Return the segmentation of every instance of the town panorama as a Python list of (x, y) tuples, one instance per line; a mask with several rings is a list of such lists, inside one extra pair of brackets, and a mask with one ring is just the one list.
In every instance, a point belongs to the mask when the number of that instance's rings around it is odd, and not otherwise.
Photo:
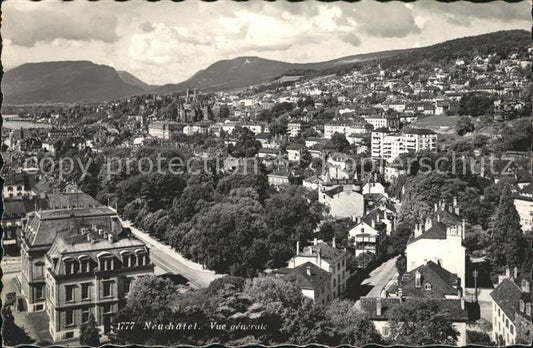
[(530, 2), (477, 4), (424, 1), (380, 3), (366, 0), (359, 3), (280, 2), (210, 3), (191, 1), (180, 3), (44, 3), (7, 1), (2, 4), (2, 141), (2, 336), (4, 346), (31, 345), (98, 346), (103, 344), (161, 346), (222, 344), (227, 346), (296, 344), (347, 345), (531, 345), (533, 341), (533, 291), (532, 56)]

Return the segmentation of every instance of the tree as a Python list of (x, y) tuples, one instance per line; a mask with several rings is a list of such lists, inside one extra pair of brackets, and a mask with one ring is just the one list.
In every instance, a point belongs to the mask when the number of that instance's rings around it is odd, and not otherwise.
[(228, 147), (228, 152), (234, 157), (242, 158), (243, 157), (254, 157), (258, 151), (261, 147), (261, 143), (255, 139), (255, 136), (253, 132), (247, 128), (241, 127), (236, 127), (232, 134), (237, 140), (235, 145), (231, 144)]
[(458, 333), (453, 326), (449, 313), (442, 309), (436, 302), (431, 299), (410, 299), (407, 301), (401, 302), (391, 307), (389, 311), (389, 317), (388, 321), (391, 331), (392, 343), (402, 345), (410, 345), (414, 346), (439, 344), (440, 345), (455, 345), (458, 337)]
[(304, 148), (300, 156), (300, 167), (302, 168), (306, 168), (311, 164), (312, 158), (313, 160), (311, 153), (306, 149), (308, 148)]
[(7, 346), (16, 346), (20, 344), (28, 344), (32, 342), (32, 341), (22, 328), (18, 327), (15, 322), (15, 318), (14, 317), (10, 306), (4, 306), (1, 311), (2, 321), (1, 335), (4, 342)]
[(493, 108), (493, 98), (481, 95), (471, 93), (463, 96), (459, 102), (459, 114), (464, 115), (476, 117), (486, 114)]
[(350, 143), (346, 140), (346, 138), (345, 134), (335, 132), (332, 136), (328, 143), (331, 147), (332, 147), (338, 152), (342, 152), (346, 151), (351, 148), (350, 147)]
[(459, 119), (459, 120), (456, 125), (456, 130), (458, 135), (462, 136), (475, 130), (475, 127), (473, 123), (469, 117), (465, 116), (464, 116)]
[(490, 251), (492, 265), (497, 270), (501, 270), (507, 267), (520, 267), (525, 255), (525, 241), (524, 236), (521, 230), (520, 219), (515, 207), (510, 186), (505, 184), (502, 192), (494, 220), (495, 222), (492, 228), (492, 241)]
[(92, 312), (89, 316), (89, 319), (87, 323), (83, 323), (80, 327), (80, 333), (79, 340), (81, 345), (87, 345), (92, 347), (96, 347), (100, 345), (99, 333), (94, 316), (93, 317)]
[[(127, 300), (126, 306), (119, 311), (117, 315), (117, 322), (125, 321), (130, 322), (143, 323), (148, 321), (159, 322), (163, 323), (169, 321), (169, 318), (173, 318), (173, 313), (171, 306), (175, 301), (178, 293), (178, 289), (170, 280), (151, 275), (138, 278), (133, 285)], [(131, 330), (118, 328), (116, 338), (119, 342), (138, 343), (143, 343), (147, 342), (152, 334), (147, 331), (136, 329)]]
[(399, 275), (400, 280), (402, 276), (406, 271), (407, 265), (407, 260), (404, 252), (402, 250), (402, 252), (398, 257), (395, 262), (395, 265)]
[(251, 189), (235, 189), (223, 200), (198, 212), (188, 225), (181, 224), (178, 229), (178, 235), (182, 235), (180, 243), (182, 243), (182, 250), (186, 256), (198, 262), (205, 264), (207, 268), (219, 273), (228, 273), (232, 275), (253, 276), (259, 270), (263, 269), (268, 259), (268, 252), (266, 248), (265, 239), (267, 228), (264, 217), (263, 208), (257, 200), (257, 194)]
[(269, 226), (268, 240), (271, 259), (270, 267), (281, 267), (293, 256), (295, 244), (297, 240), (303, 243), (313, 238), (312, 232), (318, 224), (322, 216), (323, 206), (315, 200), (308, 200), (305, 195), (305, 189), (295, 186), (283, 191), (273, 194), (265, 202), (265, 219)]
[(368, 318), (366, 314), (354, 308), (354, 302), (347, 300), (335, 300), (328, 305), (326, 309), (326, 317), (329, 321), (337, 341), (333, 345), (341, 345), (363, 346), (369, 344), (379, 344), (383, 343), (380, 335), (377, 331), (374, 325)]

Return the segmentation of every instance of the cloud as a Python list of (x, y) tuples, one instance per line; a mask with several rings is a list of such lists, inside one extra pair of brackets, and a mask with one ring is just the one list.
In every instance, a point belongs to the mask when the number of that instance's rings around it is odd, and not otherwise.
[(475, 3), (458, 1), (453, 3), (444, 3), (424, 1), (414, 4), (413, 9), (428, 13), (440, 19), (445, 19), (449, 24), (466, 27), (470, 27), (474, 21), (483, 20), (487, 20), (499, 22), (520, 21), (526, 21), (531, 22), (531, 5), (529, 1), (524, 1), (512, 4), (500, 1), (495, 1), (488, 3), (477, 4)]
[(413, 33), (419, 33), (420, 29), (417, 25), (411, 10), (405, 4), (398, 2), (393, 2), (381, 3), (374, 1), (365, 1), (354, 4), (341, 4), (342, 14), (338, 19), (338, 23), (342, 25), (351, 25), (364, 32), (370, 36), (390, 38), (402, 38)]
[(74, 15), (65, 11), (54, 11), (43, 7), (24, 12), (14, 8), (6, 8), (4, 26), (2, 29), (2, 34), (11, 40), (13, 45), (29, 47), (35, 46), (38, 42), (52, 42), (57, 39), (73, 40), (80, 41), (91, 41), (95, 40), (110, 43), (116, 42), (119, 38), (116, 33), (117, 19), (115, 16), (108, 13), (100, 13), (88, 12), (78, 15)]
[(359, 46), (361, 42), (358, 36), (353, 33), (346, 33), (341, 36), (341, 40), (344, 42), (348, 43), (353, 46), (356, 47), (358, 47)]

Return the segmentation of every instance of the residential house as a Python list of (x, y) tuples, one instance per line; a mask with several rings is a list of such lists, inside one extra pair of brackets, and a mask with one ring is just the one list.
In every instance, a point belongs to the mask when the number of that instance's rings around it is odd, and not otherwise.
[(445, 269), (458, 275), (461, 282), (461, 288), (465, 289), (465, 278), (466, 248), (463, 243), (464, 239), (465, 220), (459, 217), (457, 213), (451, 213), (444, 208), (436, 207), (436, 217), (427, 218), (424, 224), (416, 224), (414, 232), (409, 239), (406, 247), (407, 269), (407, 273), (424, 264), (428, 261), (432, 261), (440, 265)]
[(515, 268), (513, 274), (507, 268), (505, 277), (503, 277), (495, 289), (490, 294), (492, 301), (492, 339), (497, 345), (506, 346), (517, 344), (523, 344), (530, 345), (533, 340), (533, 332), (532, 309), (533, 295), (531, 285), (532, 283), (531, 274), (519, 276), (518, 270)]
[(319, 242), (315, 238), (313, 245), (306, 247), (301, 251), (299, 249), (299, 241), (297, 244), (297, 254), (289, 260), (287, 268), (294, 269), (309, 262), (315, 265), (325, 271), (330, 275), (329, 282), (330, 286), (325, 288), (326, 296), (321, 298), (325, 301), (321, 304), (327, 303), (339, 297), (346, 289), (347, 282), (349, 275), (347, 268), (347, 253), (336, 248), (334, 239), (331, 246), (323, 242)]

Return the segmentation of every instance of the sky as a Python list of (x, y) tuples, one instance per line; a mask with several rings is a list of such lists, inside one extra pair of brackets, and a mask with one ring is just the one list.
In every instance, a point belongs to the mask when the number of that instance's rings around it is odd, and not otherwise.
[(305, 1), (301, 3), (250, 1), (246, 3), (223, 0), (216, 2), (188, 1), (179, 3), (135, 1), (63, 2), (57, 1), (37, 2), (8, 0), (2, 3), (2, 28), (3, 47), (1, 58), (4, 69), (8, 70), (28, 62), (71, 60), (89, 60), (95, 63), (109, 65), (118, 70), (126, 70), (149, 84), (160, 84), (181, 82), (200, 70), (221, 59), (230, 59), (240, 56), (254, 56), (291, 62), (318, 62), (349, 55), (393, 49), (426, 46), (455, 38), (511, 29), (531, 29), (531, 0), (515, 3), (498, 1), (482, 4), (463, 2), (449, 4), (426, 0), (406, 4), (401, 2), (378, 3), (372, 0), (363, 0), (357, 3)]

